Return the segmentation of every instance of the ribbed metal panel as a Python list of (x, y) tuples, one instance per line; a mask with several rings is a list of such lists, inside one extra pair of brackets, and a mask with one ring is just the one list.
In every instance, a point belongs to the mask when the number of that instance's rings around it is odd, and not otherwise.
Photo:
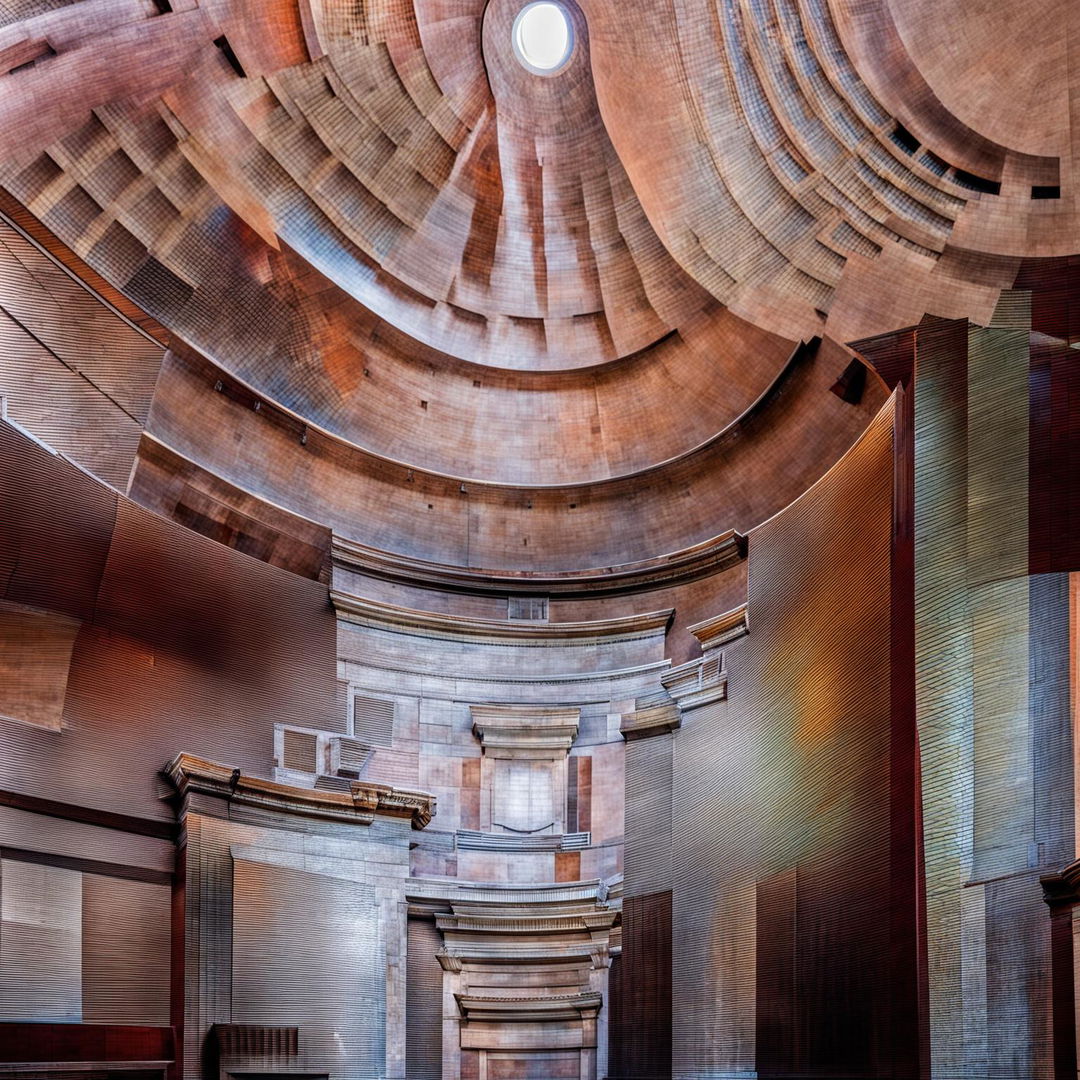
[[(758, 999), (757, 940), (782, 928), (756, 925), (757, 885), (793, 867), (798, 867), (797, 949), (789, 959), (799, 1004), (794, 1023), (771, 1036), (799, 1048), (799, 1076), (893, 1076), (892, 1022), (915, 1005), (896, 991), (890, 965), (890, 922), (882, 915), (891, 887), (890, 577), (893, 478), (892, 405), (879, 415), (845, 459), (803, 498), (750, 535), (747, 604), (752, 632), (725, 650), (730, 700), (696, 709), (674, 736), (672, 827), (674, 1076), (728, 1076), (768, 1070), (755, 1045), (759, 1022), (776, 1015), (776, 1002)], [(628, 834), (628, 884), (636, 854)]]
[(82, 874), (82, 954), (83, 1022), (90, 1023), (169, 1025), (170, 916), (171, 888), (167, 885), (88, 874)]
[(233, 954), (232, 1019), (234, 1023), (299, 1026), (306, 1071), (325, 1069), (336, 1075), (375, 1080), (385, 1075), (385, 997), (386, 959), (379, 929), (379, 908), (373, 889), (361, 884), (283, 867), (236, 860), (233, 877)]
[(82, 874), (73, 870), (0, 858), (0, 1021), (79, 1021), (82, 1017), (82, 955), (81, 944)]
[(614, 975), (617, 987), (613, 1004), (609, 1042), (609, 1077), (613, 1080), (664, 1080), (672, 1075), (672, 893), (667, 891), (646, 896), (626, 897), (623, 908), (622, 953)]
[(625, 867), (624, 890), (626, 896), (638, 896), (667, 890), (671, 888), (673, 738), (671, 734), (630, 741), (625, 746)]
[(406, 996), (406, 1074), (409, 1080), (442, 1080), (442, 1001), (443, 971), (435, 955), (441, 947), (441, 938), (434, 922), (410, 918), (408, 925), (407, 981)]
[(372, 747), (381, 747), (388, 748), (392, 745), (395, 704), (393, 700), (358, 693), (354, 698), (354, 737)]

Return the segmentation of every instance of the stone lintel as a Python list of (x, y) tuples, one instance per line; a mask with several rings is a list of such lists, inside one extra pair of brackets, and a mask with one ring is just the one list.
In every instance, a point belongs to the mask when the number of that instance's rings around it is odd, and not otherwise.
[(368, 781), (352, 781), (348, 791), (332, 791), (297, 787), (244, 774), (240, 769), (179, 753), (163, 771), (181, 795), (199, 794), (277, 812), (369, 825), (379, 816), (411, 819), (413, 828), (422, 829), (429, 823), (435, 811), (436, 797), (426, 792), (402, 790)]

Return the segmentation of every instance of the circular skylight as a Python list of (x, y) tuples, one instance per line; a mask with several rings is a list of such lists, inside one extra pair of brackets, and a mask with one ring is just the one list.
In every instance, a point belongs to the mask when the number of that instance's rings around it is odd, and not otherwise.
[(554, 74), (567, 63), (573, 48), (573, 31), (565, 9), (557, 3), (540, 0), (525, 6), (516, 16), (512, 30), (512, 40), (515, 53), (522, 65), (534, 73), (547, 75)]

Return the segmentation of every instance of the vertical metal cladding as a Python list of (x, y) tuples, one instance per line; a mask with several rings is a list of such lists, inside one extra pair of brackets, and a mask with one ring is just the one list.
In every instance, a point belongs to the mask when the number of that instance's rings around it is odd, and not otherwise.
[(613, 988), (609, 1021), (610, 1075), (614, 1080), (660, 1080), (671, 1076), (672, 1005), (671, 992), (672, 941), (671, 934), (672, 736), (665, 734), (627, 742), (625, 750), (625, 868), (621, 955), (611, 973)]
[[(1046, 280), (1025, 270), (1028, 291), (1006, 294), (989, 328), (928, 318), (916, 329), (868, 344), (875, 363), (910, 354), (914, 373), (915, 558), (915, 667), (925, 856), (928, 1010), (932, 1076), (1016, 1078), (1075, 1072), (1075, 1050), (1055, 1060), (1054, 1015), (1061, 1021), (1070, 1011), (1055, 1008), (1052, 994), (1072, 993), (1071, 960), (1063, 966), (1051, 956), (1051, 927), (1038, 880), (1071, 862), (1075, 854), (1073, 740), (1073, 704), (1069, 683), (1071, 615), (1069, 575), (1057, 571), (1076, 565), (1068, 530), (1077, 487), (1069, 471), (1077, 449), (1069, 419), (1068, 386), (1077, 364), (1066, 362), (1067, 345), (1047, 334), (1070, 331), (1069, 274), (1048, 289)], [(1052, 961), (1063, 973), (1051, 979)]]
[(443, 971), (436, 955), (442, 944), (440, 935), (433, 921), (412, 918), (408, 923), (406, 1009), (406, 1074), (409, 1080), (442, 1080), (442, 1039)]
[[(915, 1047), (896, 1051), (894, 1032), (914, 1012), (915, 919), (914, 887), (907, 910), (891, 911), (895, 869), (892, 740), (890, 619), (894, 484), (893, 409), (890, 401), (854, 448), (802, 498), (750, 535), (748, 597), (749, 635), (727, 649), (728, 700), (691, 712), (675, 736), (673, 778), (674, 1076), (746, 1076), (916, 1076)], [(898, 950), (897, 926), (906, 920), (913, 930)]]

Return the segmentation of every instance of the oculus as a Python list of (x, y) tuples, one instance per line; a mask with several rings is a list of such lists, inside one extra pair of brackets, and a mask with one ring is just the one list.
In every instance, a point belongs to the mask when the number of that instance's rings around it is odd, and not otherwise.
[(512, 29), (512, 42), (515, 54), (524, 67), (535, 74), (550, 75), (557, 73), (567, 64), (573, 50), (574, 38), (572, 26), (565, 8), (560, 4), (546, 0), (539, 0), (524, 6), (515, 18)]

